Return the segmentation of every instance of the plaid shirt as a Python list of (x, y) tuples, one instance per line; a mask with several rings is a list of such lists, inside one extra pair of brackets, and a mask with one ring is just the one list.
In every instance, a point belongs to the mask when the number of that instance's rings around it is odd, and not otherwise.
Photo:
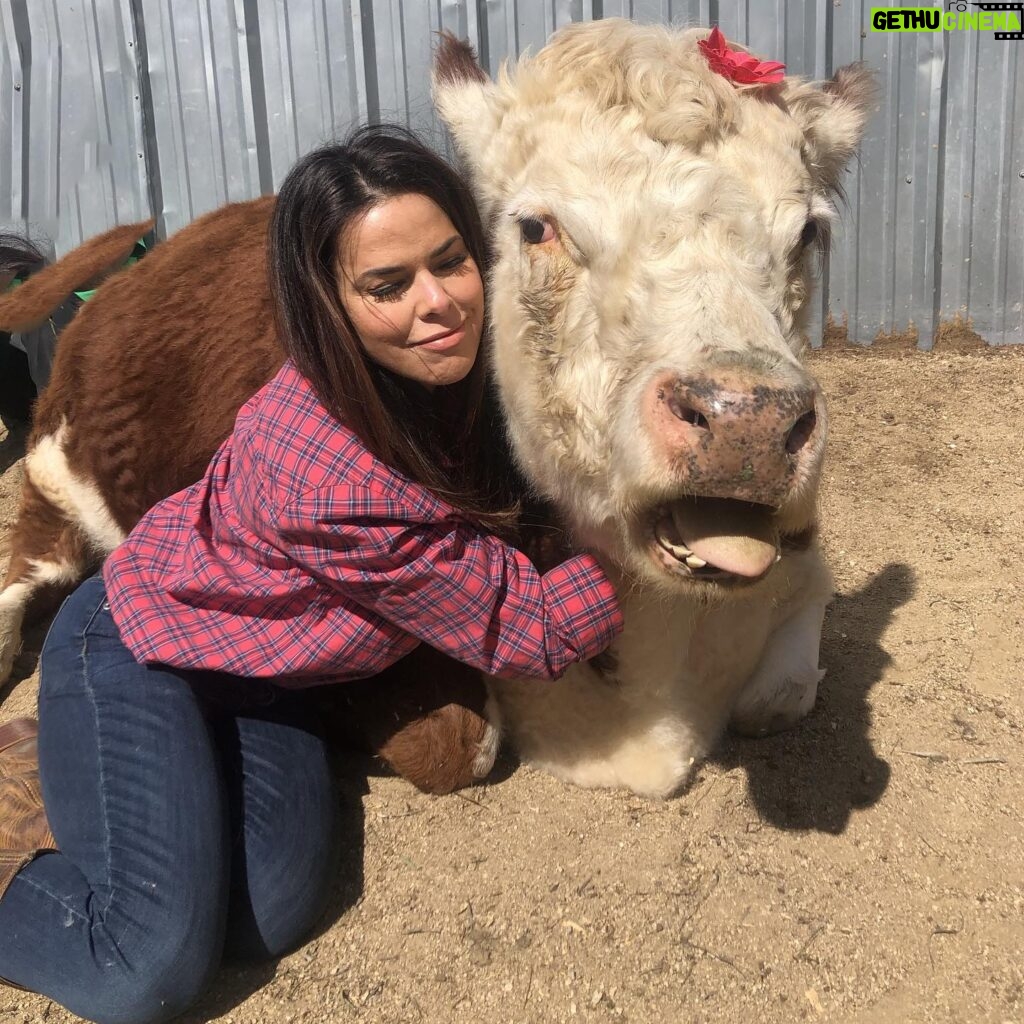
[(573, 663), (602, 652), (623, 626), (613, 587), (591, 555), (574, 556), (542, 577), (524, 554), (487, 533), (428, 491), (376, 459), (355, 435), (328, 414), (298, 371), (289, 363), (240, 410), (232, 435), (216, 453), (203, 480), (156, 505), (106, 561), (104, 575), (111, 610), (126, 646), (140, 662), (275, 678), (284, 685), (301, 686), (374, 675), (424, 642), (494, 676), (558, 677)]

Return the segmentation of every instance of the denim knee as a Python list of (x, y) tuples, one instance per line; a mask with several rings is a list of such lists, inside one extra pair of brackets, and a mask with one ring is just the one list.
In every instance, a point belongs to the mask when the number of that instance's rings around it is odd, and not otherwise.
[(183, 1014), (193, 1006), (208, 985), (209, 978), (167, 977), (157, 980), (140, 978), (126, 972), (106, 992), (90, 992), (90, 1005), (69, 1008), (96, 1024), (163, 1024)]
[[(162, 1024), (179, 1016), (191, 1008), (211, 984), (219, 968), (223, 944), (220, 933), (213, 942), (191, 937), (174, 944), (166, 943), (145, 961), (112, 955), (91, 982), (70, 993), (61, 993), (61, 1001), (71, 1011), (96, 1024)], [(98, 956), (103, 944), (99, 941), (97, 951)]]
[(261, 716), (237, 716), (218, 729), (218, 744), (226, 774), (233, 837), (229, 929), (225, 951), (230, 957), (252, 960), (280, 957), (304, 941), (324, 914), (339, 865), (339, 801), (326, 744), (307, 724), (300, 708), (274, 707)]
[(331, 842), (306, 851), (294, 864), (294, 870), (272, 881), (265, 874), (244, 892), (233, 893), (224, 954), (233, 960), (257, 962), (286, 955), (308, 940), (327, 910), (339, 866), (341, 849), (334, 833)]

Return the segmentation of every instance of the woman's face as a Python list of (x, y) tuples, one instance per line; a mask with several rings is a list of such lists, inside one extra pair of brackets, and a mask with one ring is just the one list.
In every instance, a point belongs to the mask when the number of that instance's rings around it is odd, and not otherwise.
[(467, 376), (477, 357), (483, 324), (484, 294), (480, 273), (463, 240), (447, 216), (430, 198), (411, 193), (389, 198), (352, 223), (340, 239), (337, 254), (340, 298), (366, 351), (374, 361), (400, 375), (429, 387), (457, 382)]

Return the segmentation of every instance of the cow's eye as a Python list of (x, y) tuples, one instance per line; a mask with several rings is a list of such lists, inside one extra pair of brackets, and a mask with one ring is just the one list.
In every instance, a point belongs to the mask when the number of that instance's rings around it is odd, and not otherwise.
[(519, 217), (518, 222), (523, 240), (531, 245), (542, 244), (555, 239), (555, 232), (552, 224), (547, 218)]
[(818, 235), (818, 226), (815, 220), (808, 220), (802, 231), (800, 239), (800, 248), (805, 249), (817, 239)]

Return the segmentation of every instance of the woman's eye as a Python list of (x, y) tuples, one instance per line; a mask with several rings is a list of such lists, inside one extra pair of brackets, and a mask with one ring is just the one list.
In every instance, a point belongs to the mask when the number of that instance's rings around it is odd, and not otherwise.
[(532, 245), (539, 244), (554, 240), (556, 236), (552, 223), (547, 218), (521, 217), (518, 221), (522, 237), (525, 242)]
[(446, 271), (452, 271), (457, 269), (464, 264), (467, 258), (466, 254), (460, 254), (447, 260), (441, 265), (441, 270)]
[(404, 286), (397, 283), (379, 286), (368, 290), (368, 294), (375, 299), (382, 301), (390, 301), (397, 300), (404, 290)]

